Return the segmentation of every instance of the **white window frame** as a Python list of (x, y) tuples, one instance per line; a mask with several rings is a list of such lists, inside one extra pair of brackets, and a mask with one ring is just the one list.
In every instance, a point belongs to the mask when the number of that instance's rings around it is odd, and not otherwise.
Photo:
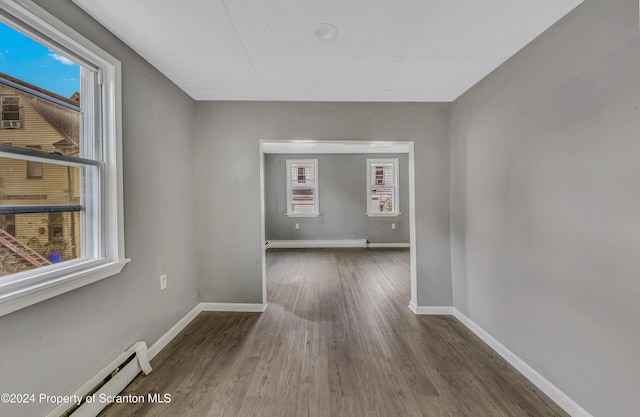
[(22, 113), (22, 109), (20, 106), (20, 100), (18, 95), (9, 94), (5, 94), (0, 96), (0, 106), (4, 106), (4, 100), (7, 98), (15, 98), (18, 102), (17, 107), (18, 105), (18, 120), (4, 120), (4, 113), (3, 109), (0, 109), (0, 129), (18, 129), (22, 128), (22, 119), (23, 121)]
[[(101, 117), (88, 117), (89, 123), (83, 124), (83, 132), (94, 132), (102, 137), (101, 147), (97, 151), (101, 166), (101, 177), (94, 185), (99, 191), (89, 196), (95, 199), (94, 209), (99, 211), (98, 221), (91, 228), (94, 253), (99, 254), (91, 258), (65, 262), (13, 274), (0, 278), (0, 316), (4, 315), (119, 273), (130, 260), (125, 257), (122, 181), (121, 84), (121, 62), (79, 34), (30, 0), (0, 0), (0, 21), (21, 31), (40, 43), (53, 49), (61, 49), (71, 58), (84, 66), (93, 68), (97, 77), (96, 106), (89, 109), (101, 112)], [(21, 156), (25, 160), (55, 164), (49, 157), (39, 157), (33, 154)], [(14, 154), (0, 151), (0, 156), (16, 158)], [(91, 125), (94, 119), (102, 123), (98, 126)]]
[[(399, 216), (401, 213), (399, 203), (399, 173), (399, 158), (377, 158), (375, 159), (366, 159), (367, 183), (366, 182), (367, 188), (366, 214), (370, 217), (388, 217)], [(370, 212), (372, 192), (371, 194), (372, 182), (372, 178), (371, 171), (373, 166), (378, 163), (382, 163), (386, 164), (393, 163), (393, 178), (394, 182), (393, 189), (393, 196), (394, 210), (390, 212)]]
[[(316, 217), (320, 216), (319, 194), (318, 159), (286, 159), (286, 172), (287, 210), (286, 215), (289, 217)], [(315, 180), (314, 191), (314, 209), (313, 213), (299, 213), (291, 212), (292, 202), (292, 164), (313, 164), (314, 168), (314, 176)]]

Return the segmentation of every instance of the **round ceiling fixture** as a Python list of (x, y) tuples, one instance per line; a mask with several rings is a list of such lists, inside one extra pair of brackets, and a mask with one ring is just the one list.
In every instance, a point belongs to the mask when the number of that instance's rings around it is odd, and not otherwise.
[(316, 39), (322, 42), (329, 42), (335, 40), (338, 35), (338, 29), (334, 25), (327, 23), (321, 23), (316, 26), (314, 33)]

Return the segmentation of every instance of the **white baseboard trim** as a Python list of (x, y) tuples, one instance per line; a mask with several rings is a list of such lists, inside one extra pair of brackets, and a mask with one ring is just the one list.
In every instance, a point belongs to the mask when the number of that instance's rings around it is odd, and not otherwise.
[(474, 333), (536, 386), (569, 414), (573, 417), (594, 417), (578, 404), (519, 357), (469, 318), (457, 309), (453, 308), (453, 315), (463, 324)]
[(408, 248), (410, 247), (410, 243), (367, 243), (367, 247), (370, 248)]
[(230, 303), (208, 303), (204, 302), (197, 305), (176, 323), (151, 346), (148, 351), (148, 356), (151, 360), (178, 335), (191, 321), (197, 317), (200, 312), (207, 311), (234, 312), (264, 312), (267, 306), (266, 304), (252, 304)]
[(349, 239), (347, 240), (271, 240), (267, 242), (266, 247), (267, 249), (272, 248), (281, 248), (285, 249), (302, 248), (347, 248), (351, 247), (362, 248), (367, 248), (367, 243), (366, 239)]
[[(505, 346), (456, 308), (449, 306), (420, 306), (410, 303), (409, 307), (416, 315), (452, 315), (462, 323), (528, 379), (562, 408), (573, 417), (594, 417), (578, 404)], [(150, 361), (165, 347), (202, 311), (253, 312), (264, 312), (268, 304), (228, 303), (199, 303), (164, 334), (148, 349), (147, 354)], [(88, 386), (95, 386), (93, 379), (85, 384), (77, 392), (79, 396), (85, 393)], [(53, 416), (59, 409), (63, 411), (64, 405), (60, 405), (47, 416)], [(110, 369), (113, 363), (106, 367)]]
[(539, 389), (548, 396), (565, 411), (573, 417), (594, 417), (578, 404), (519, 357), (473, 321), (455, 308), (446, 306), (442, 307), (420, 306), (410, 303), (409, 308), (417, 315), (452, 315), (475, 334), (504, 359), (509, 363)]
[(453, 306), (417, 306), (411, 302), (408, 307), (417, 315), (453, 315)]
[(152, 359), (178, 335), (202, 310), (202, 303), (199, 303), (164, 334), (148, 349), (148, 356), (150, 360)]
[[(134, 379), (141, 370), (146, 373), (150, 372), (151, 368), (146, 372), (144, 364), (140, 367), (139, 363), (143, 358), (148, 366), (146, 359), (151, 360), (164, 348), (203, 311), (250, 312), (263, 312), (268, 304), (217, 303), (199, 303), (183, 317), (179, 320), (147, 350), (144, 342), (138, 342), (127, 351), (119, 356), (79, 389), (75, 392), (76, 398), (84, 395), (101, 381), (106, 373), (110, 372), (130, 355), (132, 348), (142, 345), (144, 349), (140, 352), (136, 349), (140, 359), (131, 362), (121, 372), (117, 374), (118, 384), (112, 384), (118, 392), (109, 390), (108, 395), (116, 395)], [(80, 415), (95, 416), (103, 409), (106, 404), (99, 408), (85, 402), (82, 407), (77, 410)], [(73, 405), (72, 403), (60, 404), (46, 416), (48, 417), (56, 417), (60, 415)]]
[(260, 304), (238, 303), (212, 303), (206, 302), (204, 303), (200, 303), (201, 311), (207, 311), (230, 312), (263, 312), (267, 309), (267, 304)]

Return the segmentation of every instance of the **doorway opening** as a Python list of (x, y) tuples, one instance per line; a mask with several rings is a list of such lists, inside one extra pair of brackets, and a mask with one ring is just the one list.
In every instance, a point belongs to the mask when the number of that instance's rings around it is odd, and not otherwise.
[(416, 237), (415, 189), (414, 141), (344, 141), (322, 140), (260, 140), (260, 181), (261, 203), (261, 240), (263, 244), (262, 257), (262, 295), (263, 305), (267, 305), (268, 301), (267, 294), (267, 279), (266, 252), (269, 248), (266, 236), (266, 195), (265, 188), (266, 180), (265, 175), (266, 155), (271, 154), (302, 155), (306, 158), (313, 159), (314, 155), (325, 154), (365, 154), (373, 160), (381, 154), (406, 154), (408, 166), (399, 168), (407, 171), (407, 190), (400, 190), (400, 193), (408, 193), (409, 219), (410, 296), (409, 305), (417, 305)]

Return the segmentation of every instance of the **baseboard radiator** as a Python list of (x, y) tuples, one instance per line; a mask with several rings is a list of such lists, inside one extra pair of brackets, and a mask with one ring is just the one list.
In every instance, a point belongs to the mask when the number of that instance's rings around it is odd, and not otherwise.
[(307, 248), (409, 248), (411, 243), (371, 243), (364, 239), (347, 239), (345, 240), (271, 240), (265, 242), (265, 250), (272, 249), (284, 249)]
[(74, 402), (61, 404), (46, 416), (49, 417), (96, 417), (109, 403), (99, 400), (107, 396), (117, 396), (141, 371), (146, 375), (152, 371), (148, 358), (146, 342), (137, 342), (115, 359), (81, 388), (72, 396)]
[(343, 240), (271, 240), (266, 242), (266, 249), (275, 248), (287, 249), (302, 248), (367, 248), (367, 239), (345, 239)]

